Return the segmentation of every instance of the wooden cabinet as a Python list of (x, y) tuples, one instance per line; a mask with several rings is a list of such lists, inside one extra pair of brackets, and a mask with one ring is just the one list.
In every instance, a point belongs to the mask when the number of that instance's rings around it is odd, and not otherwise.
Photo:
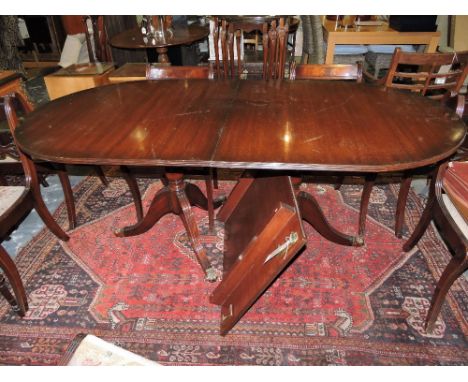
[(64, 68), (50, 75), (44, 77), (45, 82), (50, 100), (53, 100), (72, 93), (104, 85), (108, 83), (108, 77), (114, 67), (109, 64), (101, 64), (100, 67), (95, 64), (83, 64), (81, 65), (73, 65), (67, 68)]

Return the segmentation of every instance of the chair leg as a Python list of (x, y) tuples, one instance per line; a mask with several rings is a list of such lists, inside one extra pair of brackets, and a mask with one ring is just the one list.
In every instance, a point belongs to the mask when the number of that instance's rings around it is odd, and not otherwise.
[[(62, 229), (54, 219), (47, 208), (42, 197), (39, 184), (37, 180), (37, 174), (35, 177), (34, 174), (31, 178), (31, 193), (33, 200), (33, 204), (36, 210), (43, 221), (49, 230), (56, 236), (60, 239), (64, 241), (68, 241), (69, 237)], [(32, 166), (30, 171), (36, 171)]]
[(105, 175), (103, 169), (102, 171), (102, 167), (98, 166), (93, 166), (93, 168), (96, 174), (99, 178), (102, 184), (106, 187), (110, 184), (109, 183)]
[(42, 174), (38, 174), (38, 178), (40, 183), (43, 187), (49, 187), (49, 185), (46, 179), (46, 175)]
[(14, 308), (22, 318), (26, 314), (28, 307), (27, 299), (23, 283), (15, 264), (3, 247), (0, 245), (0, 267), (4, 272), (12, 287), (15, 298), (13, 297), (4, 284), (4, 278), (0, 274), (0, 292)]
[(143, 210), (141, 194), (136, 180), (130, 170), (127, 166), (120, 166), (120, 171), (125, 180), (126, 181), (132, 195), (134, 201), (136, 212), (137, 217), (137, 221), (141, 221), (143, 218)]
[(410, 251), (419, 241), (423, 235), (430, 223), (433, 217), (434, 200), (428, 200), (426, 207), (418, 223), (410, 237), (403, 246), (403, 250), (406, 252)]
[(438, 282), (431, 301), (431, 305), (425, 322), (426, 331), (431, 332), (438, 316), (448, 291), (457, 278), (468, 269), (468, 255), (465, 248), (457, 251), (444, 270)]
[(403, 229), (406, 204), (411, 184), (412, 178), (411, 174), (405, 173), (401, 182), (398, 197), (397, 204), (397, 208), (395, 218), (395, 235), (399, 238), (401, 238)]
[(358, 236), (362, 238), (365, 234), (365, 230), (367, 214), (370, 198), (371, 193), (377, 176), (377, 174), (369, 174), (365, 176), (365, 181), (361, 198), (360, 206), (359, 219)]
[(62, 187), (64, 195), (65, 202), (66, 204), (69, 223), (69, 229), (74, 229), (76, 226), (76, 214), (73, 193), (67, 172), (64, 170), (58, 170), (58, 174)]
[(2, 294), (7, 301), (13, 308), (14, 312), (19, 310), (18, 304), (17, 306), (16, 300), (12, 295), (6, 285), (5, 280), (3, 274), (0, 274), (0, 294)]

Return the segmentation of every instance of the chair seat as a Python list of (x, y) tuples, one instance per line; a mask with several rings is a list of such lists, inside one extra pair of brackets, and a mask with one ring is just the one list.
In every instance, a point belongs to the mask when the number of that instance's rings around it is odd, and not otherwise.
[(414, 45), (368, 45), (367, 47), (369, 52), (386, 54), (390, 54), (393, 55), (395, 49), (399, 47), (402, 51), (407, 52), (416, 52)]
[[(115, 345), (93, 335), (88, 335), (82, 338), (83, 335), (78, 335), (74, 342), (72, 344), (73, 348), (77, 344), (79, 345), (75, 348), (69, 349), (66, 353), (73, 352), (68, 362), (63, 363), (64, 365), (71, 366), (161, 366), (155, 362), (133, 353)], [(66, 354), (67, 358), (71, 355)]]
[(16, 159), (9, 156), (7, 156), (3, 159), (0, 159), (0, 164), (5, 163), (20, 163), (20, 161)]
[(0, 186), (0, 216), (11, 207), (20, 197), (25, 189), (25, 187), (21, 186)]
[[(446, 193), (444, 196), (447, 196), (451, 203), (465, 223), (465, 225), (468, 221), (468, 162), (452, 162), (446, 172), (443, 182), (443, 187)], [(468, 232), (466, 227), (464, 232)]]
[(453, 203), (451, 199), (447, 194), (443, 194), (442, 197), (443, 202), (447, 210), (451, 216), (453, 220), (460, 230), (464, 236), (467, 241), (468, 239), (468, 225), (463, 217), (457, 209)]

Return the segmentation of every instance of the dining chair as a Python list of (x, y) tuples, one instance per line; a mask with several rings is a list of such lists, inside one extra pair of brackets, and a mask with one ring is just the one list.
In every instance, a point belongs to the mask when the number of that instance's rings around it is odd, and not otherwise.
[[(58, 237), (62, 240), (67, 240), (68, 236), (55, 221), (45, 205), (40, 192), (37, 172), (34, 164), (20, 149), (16, 148), (24, 171), (24, 186), (16, 186), (0, 185), (0, 267), (3, 272), (0, 276), (0, 292), (12, 306), (21, 317), (25, 315), (28, 308), (27, 299), (24, 286), (17, 268), (14, 262), (1, 244), (34, 207), (48, 228)], [(13, 97), (18, 99), (27, 112), (31, 111), (31, 106), (20, 92), (10, 95), (5, 95), (2, 100), (7, 121), (12, 133), (18, 124), (18, 117), (12, 102)], [(73, 204), (73, 198), (68, 178), (64, 171), (60, 171), (59, 175), (67, 202)], [(74, 204), (68, 210), (71, 226), (75, 224), (74, 209)], [(6, 284), (5, 275), (13, 291), (13, 296)]]
[[(16, 149), (24, 171), (30, 192), (32, 196), (33, 204), (39, 215), (51, 232), (61, 240), (67, 241), (69, 237), (58, 224), (54, 219), (47, 208), (42, 197), (40, 189), (39, 178), (36, 165), (18, 146), (15, 140)], [(13, 104), (13, 99), (17, 100), (26, 114), (32, 112), (32, 106), (24, 97), (22, 93), (13, 93), (2, 97), (2, 101), (9, 128), (14, 140), (14, 132), (19, 124), (19, 119), (16, 108)], [(64, 195), (68, 216), (69, 228), (72, 229), (76, 226), (76, 213), (71, 185), (65, 167), (56, 165), (48, 167), (50, 171), (57, 174), (61, 183)], [(47, 166), (47, 163), (41, 163), (42, 166)]]
[[(290, 80), (350, 80), (358, 83), (362, 83), (363, 74), (362, 63), (358, 62), (354, 64), (302, 64), (298, 65), (294, 62), (290, 63)], [(372, 188), (376, 177), (375, 174), (366, 175), (361, 199), (360, 206), (358, 229), (358, 233), (359, 237), (364, 238), (367, 212)], [(335, 189), (339, 190), (342, 185), (344, 180), (344, 176), (339, 176), (336, 184)]]
[[(8, 185), (7, 176), (24, 175), (23, 167), (15, 144), (10, 130), (0, 131), (0, 185), (4, 186)], [(36, 168), (38, 175), (38, 179), (40, 184), (45, 187), (48, 187), (47, 176), (56, 172), (55, 170), (46, 165), (42, 166), (40, 163), (36, 163)], [(27, 94), (23, 93), (23, 99), (27, 100)]]
[[(6, 175), (23, 175), (23, 168), (19, 159), (17, 151), (12, 139), (9, 129), (4, 131), (0, 131), (0, 185), (7, 185)], [(30, 103), (27, 93), (25, 89), (21, 74), (11, 71), (0, 71), (0, 96), (2, 96), (14, 92), (21, 93), (26, 102)], [(38, 169), (41, 184), (45, 186), (48, 185), (45, 178), (47, 172), (43, 173)]]
[[(274, 18), (268, 19), (264, 17), (259, 18), (253, 17), (245, 20), (226, 17), (222, 18), (215, 17), (212, 32), (214, 43), (216, 73), (218, 78), (227, 78), (242, 77), (243, 73), (243, 66), (241, 58), (241, 31), (250, 32), (258, 30), (262, 32), (263, 57), (262, 78), (266, 80), (284, 78), (286, 62), (286, 56), (288, 45), (288, 19), (284, 17)], [(234, 48), (234, 40), (236, 44), (237, 60), (237, 71)]]
[[(169, 66), (146, 64), (146, 79), (151, 81), (158, 80), (193, 79), (215, 79), (215, 72), (212, 66)], [(214, 209), (218, 207), (222, 202), (222, 198), (215, 202), (213, 199), (213, 187), (218, 188), (215, 170), (211, 168), (209, 174), (205, 176), (205, 180), (207, 197), (207, 204), (209, 223), (209, 232), (214, 234)], [(136, 205), (138, 200), (141, 202), (136, 206), (137, 210), (141, 210), (137, 219), (140, 220), (142, 216), (141, 197), (133, 174), (135, 170), (126, 166), (120, 166), (122, 172), (126, 175), (128, 185), (133, 184), (132, 192)], [(168, 184), (163, 176), (162, 180), (165, 186)]]
[[(415, 92), (448, 105), (455, 104), (454, 111), (462, 119), (465, 103), (461, 99), (458, 94), (468, 74), (468, 51), (448, 53), (418, 53), (404, 52), (398, 47), (395, 52), (383, 86), (388, 91), (395, 89)], [(403, 226), (406, 202), (413, 177), (413, 172), (404, 172), (400, 183), (395, 220), (395, 235), (401, 238)], [(401, 65), (412, 66), (413, 71), (401, 71)]]
[(468, 157), (462, 162), (447, 162), (441, 165), (431, 182), (428, 201), (419, 221), (412, 234), (403, 247), (404, 251), (410, 251), (420, 240), (432, 220), (436, 223), (440, 233), (453, 252), (453, 256), (441, 274), (432, 297), (430, 306), (425, 323), (426, 330), (431, 333), (449, 289), (453, 284), (468, 268)]
[[(11, 232), (33, 208), (33, 198), (29, 178), (25, 177), (26, 186), (0, 186), (0, 269), (4, 272), (0, 274), (0, 292), (18, 314), (23, 317), (28, 309), (28, 305), (24, 286), (17, 268), (14, 262), (1, 244)], [(10, 292), (6, 283), (5, 276), (11, 286), (14, 296)]]

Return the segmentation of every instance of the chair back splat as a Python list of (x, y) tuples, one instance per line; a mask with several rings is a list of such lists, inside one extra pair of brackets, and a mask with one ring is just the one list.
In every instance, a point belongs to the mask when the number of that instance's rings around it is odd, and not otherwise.
[[(410, 91), (419, 92), (423, 95), (433, 99), (447, 99), (454, 96), (459, 92), (468, 73), (468, 52), (438, 53), (417, 53), (403, 52), (400, 48), (396, 48), (394, 53), (390, 67), (384, 85), (387, 88), (405, 89)], [(408, 65), (417, 70), (404, 70), (403, 65), (408, 69)]]
[[(230, 17), (222, 18), (215, 17), (212, 32), (214, 41), (215, 61), (216, 74), (218, 78), (240, 78), (243, 74), (244, 65), (241, 59), (241, 37), (242, 31), (250, 32), (255, 31), (262, 31), (263, 59), (262, 78), (267, 80), (284, 78), (284, 74), (286, 62), (288, 31), (288, 19), (284, 17), (274, 18), (265, 22), (264, 17), (260, 20), (240, 21)], [(236, 48), (236, 53), (235, 55), (234, 44)]]

